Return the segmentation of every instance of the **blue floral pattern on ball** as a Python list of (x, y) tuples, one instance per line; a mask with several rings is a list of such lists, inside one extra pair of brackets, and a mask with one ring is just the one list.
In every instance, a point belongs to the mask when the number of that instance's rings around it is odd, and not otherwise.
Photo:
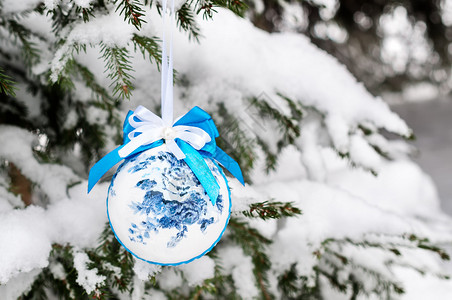
[[(152, 155), (139, 162), (136, 161), (137, 157), (131, 158), (128, 162), (129, 167), (126, 172), (133, 173), (144, 170), (143, 179), (136, 183), (135, 188), (145, 191), (142, 201), (133, 201), (129, 206), (133, 213), (146, 216), (139, 224), (131, 223), (128, 232), (130, 241), (146, 244), (146, 240), (151, 239), (151, 233), (157, 233), (162, 229), (177, 229), (177, 233), (168, 240), (167, 247), (175, 247), (186, 235), (191, 225), (199, 225), (199, 229), (204, 233), (208, 226), (215, 223), (215, 218), (208, 212), (207, 205), (211, 205), (210, 200), (199, 181), (183, 160), (179, 160), (169, 153), (159, 151), (157, 155)], [(215, 204), (216, 211), (221, 215), (223, 208), (223, 200), (221, 194)], [(164, 162), (162, 169), (162, 164), (155, 164), (156, 168), (151, 165), (157, 161)], [(169, 195), (171, 199), (165, 199), (164, 194)]]

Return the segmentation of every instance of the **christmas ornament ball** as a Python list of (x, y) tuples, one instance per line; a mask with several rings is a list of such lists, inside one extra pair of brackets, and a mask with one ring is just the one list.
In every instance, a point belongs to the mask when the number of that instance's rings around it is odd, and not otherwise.
[(183, 160), (178, 160), (163, 144), (140, 153), (128, 159), (119, 167), (110, 184), (107, 201), (107, 213), (111, 227), (116, 237), (123, 246), (136, 257), (150, 263), (165, 265), (176, 265), (189, 262), (200, 257), (212, 249), (220, 239), (229, 221), (231, 206), (229, 188), (224, 174), (220, 167), (209, 158), (203, 158), (220, 186), (219, 195), (214, 206), (201, 184), (193, 172)]

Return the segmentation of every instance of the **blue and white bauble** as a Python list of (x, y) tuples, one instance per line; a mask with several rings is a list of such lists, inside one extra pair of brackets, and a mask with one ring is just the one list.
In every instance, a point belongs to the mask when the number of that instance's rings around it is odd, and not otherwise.
[(118, 169), (112, 180), (109, 190), (107, 201), (107, 211), (110, 224), (116, 237), (125, 248), (135, 256), (150, 263), (165, 265), (176, 265), (189, 262), (200, 257), (212, 249), (220, 239), (226, 227), (229, 220), (231, 205), (229, 190), (225, 176), (220, 167), (208, 157), (204, 159), (220, 187), (219, 196), (214, 206), (193, 172), (183, 160), (178, 160), (172, 153), (168, 152), (165, 143), (163, 145), (147, 150), (127, 159)]

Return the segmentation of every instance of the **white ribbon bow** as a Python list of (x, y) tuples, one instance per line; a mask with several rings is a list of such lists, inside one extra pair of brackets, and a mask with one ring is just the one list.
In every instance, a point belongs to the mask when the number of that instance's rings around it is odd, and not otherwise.
[[(175, 155), (177, 159), (184, 159), (185, 155), (175, 141), (176, 137), (190, 144), (194, 149), (199, 150), (204, 147), (205, 144), (211, 141), (209, 134), (202, 129), (197, 127), (181, 125), (173, 126), (167, 126), (162, 119), (144, 107), (139, 105), (132, 115), (130, 115), (128, 120), (131, 126), (136, 128), (128, 134), (130, 141), (121, 148), (118, 152), (120, 157), (125, 158), (138, 148), (141, 146), (150, 144), (163, 138), (169, 151)], [(140, 120), (141, 121), (136, 121), (134, 117)]]

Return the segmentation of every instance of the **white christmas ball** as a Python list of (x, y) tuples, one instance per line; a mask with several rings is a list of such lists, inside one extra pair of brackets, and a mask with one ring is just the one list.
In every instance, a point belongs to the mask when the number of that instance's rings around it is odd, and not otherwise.
[(175, 265), (188, 262), (200, 257), (212, 249), (220, 239), (229, 221), (231, 206), (229, 190), (225, 176), (220, 167), (209, 158), (204, 159), (220, 187), (219, 196), (214, 206), (201, 184), (193, 172), (183, 160), (179, 160), (171, 153), (167, 151), (167, 146), (163, 145), (145, 151), (125, 161), (118, 169), (112, 180), (109, 190), (107, 201), (107, 212), (110, 224), (116, 237), (123, 246), (136, 257), (151, 263), (166, 265)]

